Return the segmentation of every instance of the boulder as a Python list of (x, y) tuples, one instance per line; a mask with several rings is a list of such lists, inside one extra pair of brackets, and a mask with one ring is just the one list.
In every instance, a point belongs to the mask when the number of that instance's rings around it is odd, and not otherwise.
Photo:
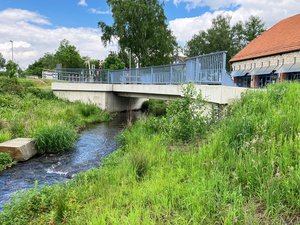
[(1, 143), (0, 144), (0, 152), (8, 153), (14, 160), (19, 161), (25, 161), (29, 159), (34, 156), (37, 152), (37, 151), (35, 148), (35, 147), (33, 139), (29, 138), (17, 138)]

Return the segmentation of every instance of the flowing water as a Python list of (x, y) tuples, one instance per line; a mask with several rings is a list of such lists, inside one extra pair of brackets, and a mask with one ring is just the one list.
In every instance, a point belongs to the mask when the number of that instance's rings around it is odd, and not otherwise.
[[(100, 165), (103, 158), (118, 148), (115, 136), (123, 129), (127, 121), (127, 113), (120, 113), (110, 122), (91, 126), (91, 127), (81, 133), (79, 138), (75, 146), (74, 150), (65, 153), (45, 155), (35, 157), (25, 162), (19, 163), (4, 171), (0, 172), (0, 211), (8, 199), (15, 191), (26, 190), (34, 186), (36, 181), (40, 184), (51, 184), (71, 179), (74, 175), (78, 173)], [(141, 115), (140, 112), (133, 112), (133, 119), (137, 118)]]

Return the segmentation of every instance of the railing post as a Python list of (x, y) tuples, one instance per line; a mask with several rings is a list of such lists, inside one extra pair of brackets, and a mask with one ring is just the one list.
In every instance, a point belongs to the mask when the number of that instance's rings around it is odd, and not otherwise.
[[(109, 85), (110, 81), (110, 72), (111, 71), (107, 70), (107, 82)], [(111, 79), (112, 81), (112, 78)]]
[(173, 66), (171, 63), (170, 68), (170, 83), (169, 81), (170, 85), (172, 83), (173, 71)]
[(153, 67), (151, 67), (151, 84), (155, 83), (153, 81)]
[(221, 74), (221, 78), (219, 78), (219, 82), (222, 82), (222, 77), (225, 76), (226, 72), (226, 52), (223, 52), (223, 66), (222, 70), (223, 70)]
[(136, 81), (136, 85), (138, 82), (137, 79), (138, 81), (138, 76), (137, 69), (135, 69)]

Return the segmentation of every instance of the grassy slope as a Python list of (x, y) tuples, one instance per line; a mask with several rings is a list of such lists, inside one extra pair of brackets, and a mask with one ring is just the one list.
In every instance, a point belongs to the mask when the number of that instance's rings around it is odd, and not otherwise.
[(300, 183), (300, 138), (299, 134), (300, 116), (300, 83), (273, 85), (266, 90), (247, 94), (243, 99), (228, 110), (228, 114), (207, 136), (206, 141), (202, 140), (201, 144), (193, 143), (186, 145), (171, 146), (164, 133), (152, 131), (150, 122), (141, 121), (123, 134), (124, 147), (109, 157), (102, 168), (89, 171), (80, 175), (69, 183), (33, 190), (22, 197), (21, 202), (16, 200), (0, 214), (0, 224), (145, 224), (258, 224), (263, 223), (270, 224), (299, 223), (300, 203), (299, 187)]
[(21, 137), (32, 137), (37, 129), (47, 126), (62, 124), (70, 126), (77, 129), (89, 123), (105, 121), (109, 120), (109, 115), (93, 106), (89, 106), (79, 103), (72, 103), (55, 98), (50, 90), (50, 82), (45, 80), (13, 80), (4, 78), (0, 78), (0, 142), (8, 140), (12, 138)]

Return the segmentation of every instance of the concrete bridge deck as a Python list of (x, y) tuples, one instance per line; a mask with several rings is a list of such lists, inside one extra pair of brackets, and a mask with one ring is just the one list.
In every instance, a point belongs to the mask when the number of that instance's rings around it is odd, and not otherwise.
[[(139, 109), (143, 101), (147, 99), (164, 99), (164, 100), (182, 97), (182, 85), (152, 85), (130, 84), (108, 84), (86, 83), (76, 83), (54, 82), (52, 84), (52, 89), (57, 97), (69, 100), (70, 101), (74, 101), (78, 100), (87, 103), (93, 103), (103, 109), (111, 112), (128, 110), (129, 109)], [(197, 91), (200, 91), (204, 100), (209, 103), (224, 105), (229, 103), (241, 97), (242, 93), (249, 89), (245, 88), (217, 85), (194, 85)]]

